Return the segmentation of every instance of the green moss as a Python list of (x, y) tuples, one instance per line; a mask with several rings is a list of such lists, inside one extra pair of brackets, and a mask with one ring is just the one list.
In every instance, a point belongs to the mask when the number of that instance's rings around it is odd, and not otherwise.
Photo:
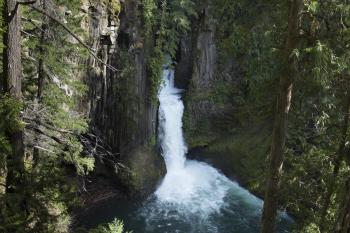
[(128, 173), (123, 174), (122, 182), (126, 184), (129, 188), (131, 195), (139, 195), (143, 196), (147, 195), (152, 192), (155, 188), (160, 179), (165, 173), (165, 166), (162, 159), (154, 149), (148, 146), (142, 146), (137, 148), (128, 155), (127, 165), (129, 169)]
[[(209, 143), (203, 150), (200, 155), (203, 160), (210, 160), (214, 166), (222, 170), (224, 173), (230, 177), (235, 177), (245, 186), (251, 191), (259, 193), (263, 193), (261, 188), (264, 181), (261, 177), (262, 177), (264, 173), (265, 161), (269, 150), (270, 140), (270, 127), (268, 123), (261, 125), (251, 125), (243, 128), (237, 129), (234, 134), (225, 134), (223, 133), (215, 139), (215, 141)], [(197, 140), (201, 140), (200, 136)]]
[(149, 145), (152, 147), (157, 145), (157, 139), (155, 135), (153, 135), (149, 141)]
[(198, 122), (197, 123), (195, 127), (194, 125), (194, 121), (191, 117), (191, 115), (187, 112), (185, 112), (183, 119), (183, 123), (185, 130), (185, 135), (186, 141), (189, 147), (190, 148), (203, 147), (208, 145), (215, 140), (216, 136), (216, 135), (210, 128), (210, 122), (208, 118), (204, 118)]
[(103, 2), (109, 6), (110, 6), (111, 12), (115, 17), (117, 17), (121, 11), (121, 5), (119, 0), (103, 0)]
[(110, 3), (112, 7), (113, 11), (116, 16), (119, 15), (119, 14), (121, 10), (121, 5), (119, 0), (111, 0)]
[(155, 104), (158, 102), (158, 94), (162, 81), (162, 70), (164, 59), (164, 55), (162, 51), (157, 47), (156, 47), (151, 55), (148, 60), (147, 67), (147, 71), (151, 85), (150, 86), (150, 98), (152, 103)]
[(265, 130), (258, 132), (254, 129), (242, 129), (235, 135), (230, 136), (223, 139), (209, 147), (209, 151), (214, 154), (227, 154), (229, 165), (233, 172), (241, 179), (243, 183), (246, 183), (251, 190), (255, 191), (259, 191), (261, 182), (262, 182), (261, 177), (263, 174), (265, 162), (268, 153), (269, 147), (270, 138)]

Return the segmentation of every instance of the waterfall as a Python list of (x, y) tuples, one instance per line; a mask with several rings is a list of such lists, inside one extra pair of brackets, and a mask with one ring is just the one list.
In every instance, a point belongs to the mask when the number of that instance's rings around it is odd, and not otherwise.
[[(186, 159), (187, 149), (182, 130), (182, 120), (184, 109), (181, 95), (182, 91), (174, 86), (174, 71), (165, 67), (163, 74), (163, 85), (159, 95), (160, 106), (159, 111), (159, 135), (162, 152), (166, 165), (167, 173), (154, 195), (146, 201), (138, 211), (136, 219), (146, 222), (142, 232), (163, 233), (249, 233), (259, 232), (261, 213), (263, 202), (236, 183), (230, 180), (210, 165), (200, 162)], [(280, 215), (279, 232), (289, 232), (290, 219), (284, 214)]]
[(187, 161), (185, 155), (188, 151), (184, 140), (182, 126), (182, 119), (184, 110), (184, 106), (181, 97), (181, 90), (174, 87), (174, 71), (166, 68), (163, 72), (163, 87), (160, 92), (159, 97), (160, 104), (159, 113), (160, 124), (159, 129), (160, 142), (162, 150), (162, 154), (166, 162), (167, 173), (161, 185), (155, 193), (159, 201), (171, 203), (175, 203), (184, 211), (197, 212), (204, 215), (208, 215), (212, 211), (218, 211), (223, 203), (228, 187), (219, 183), (228, 182), (226, 177), (222, 176), (213, 168), (203, 163), (192, 161)]
[(184, 166), (186, 160), (185, 155), (187, 151), (187, 148), (184, 141), (182, 127), (182, 118), (184, 110), (184, 106), (180, 96), (181, 90), (174, 88), (174, 71), (166, 68), (163, 72), (163, 84), (164, 86), (161, 90), (159, 96), (160, 107), (159, 108), (159, 123), (160, 121), (159, 133), (160, 143), (162, 148), (163, 154), (168, 172), (174, 172), (182, 170)]

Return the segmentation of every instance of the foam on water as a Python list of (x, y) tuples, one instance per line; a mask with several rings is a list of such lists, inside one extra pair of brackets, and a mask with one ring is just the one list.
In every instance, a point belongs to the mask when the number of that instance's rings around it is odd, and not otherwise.
[[(162, 152), (166, 165), (167, 173), (164, 179), (153, 196), (146, 201), (143, 206), (138, 212), (138, 217), (144, 219), (146, 226), (145, 232), (183, 232), (185, 233), (196, 232), (200, 233), (233, 232), (241, 233), (246, 232), (258, 232), (261, 212), (263, 202), (249, 192), (227, 178), (217, 170), (207, 164), (195, 161), (186, 160), (187, 148), (183, 137), (182, 122), (184, 107), (181, 97), (181, 90), (174, 87), (174, 71), (169, 69), (165, 69), (163, 74), (164, 84), (159, 96), (160, 105), (159, 114), (160, 123), (159, 126), (159, 135)], [(288, 227), (284, 228), (283, 225), (278, 232), (288, 232)]]

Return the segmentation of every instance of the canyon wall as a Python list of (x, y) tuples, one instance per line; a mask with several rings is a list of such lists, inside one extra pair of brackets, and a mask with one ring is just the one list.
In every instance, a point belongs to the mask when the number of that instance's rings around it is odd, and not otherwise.
[(157, 130), (157, 104), (150, 102), (150, 83), (147, 76), (146, 67), (147, 62), (141, 21), (139, 9), (139, 1), (115, 1), (113, 4), (86, 0), (82, 8), (86, 15), (83, 26), (87, 33), (87, 42), (106, 63), (118, 69), (114, 71), (92, 58), (87, 62), (87, 72), (84, 78), (89, 90), (88, 97), (85, 101), (85, 109), (91, 120), (90, 128), (92, 132), (104, 139), (114, 153), (118, 155), (120, 162), (126, 165), (128, 169), (119, 169), (106, 159), (101, 159), (102, 169), (96, 169), (103, 173), (107, 172), (119, 183), (125, 186), (132, 193), (148, 193), (153, 189), (164, 171), (163, 161), (157, 150), (156, 144)]

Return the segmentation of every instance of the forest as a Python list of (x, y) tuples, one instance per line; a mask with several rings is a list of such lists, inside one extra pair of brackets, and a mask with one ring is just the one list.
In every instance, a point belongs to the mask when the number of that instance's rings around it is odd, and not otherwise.
[(346, 0), (0, 0), (0, 161), (0, 233), (312, 233), (350, 233), (350, 1)]

